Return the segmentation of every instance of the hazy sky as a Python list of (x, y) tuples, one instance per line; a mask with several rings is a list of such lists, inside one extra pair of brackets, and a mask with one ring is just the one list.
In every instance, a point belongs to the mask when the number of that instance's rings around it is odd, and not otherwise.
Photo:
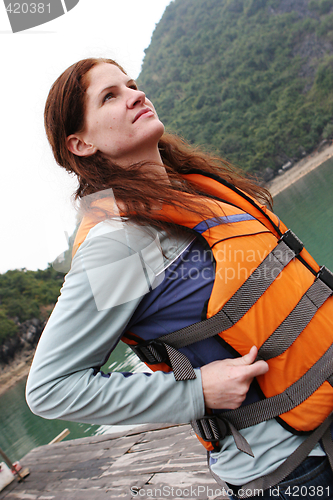
[(0, 3), (0, 42), (2, 59), (0, 84), (1, 136), (1, 162), (0, 233), (2, 239), (0, 253), (0, 273), (17, 268), (42, 269), (66, 248), (65, 230), (70, 234), (74, 229), (75, 213), (70, 200), (75, 187), (74, 181), (55, 164), (43, 128), (43, 108), (50, 86), (63, 70), (79, 59), (92, 56), (105, 56), (117, 60), (132, 78), (139, 76), (145, 48), (149, 46), (152, 34), (166, 7), (173, 0), (80, 0), (77, 6), (66, 14), (44, 25), (18, 33), (12, 33), (3, 2)]

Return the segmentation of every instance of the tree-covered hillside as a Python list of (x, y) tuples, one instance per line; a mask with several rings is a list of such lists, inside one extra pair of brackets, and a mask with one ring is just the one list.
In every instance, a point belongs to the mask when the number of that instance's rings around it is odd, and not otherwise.
[(25, 269), (19, 270), (12, 270), (0, 275), (0, 365), (9, 361), (14, 355), (19, 350), (27, 345), (33, 346), (37, 342), (45, 321), (48, 317), (59, 295), (59, 291), (62, 285), (64, 276), (55, 270), (50, 264), (46, 270), (29, 271)]
[(153, 35), (151, 44), (147, 50), (139, 80), (140, 85), (154, 104), (167, 129), (179, 133), (191, 142), (205, 145), (246, 169), (263, 172), (268, 166), (276, 172), (287, 160), (299, 158), (311, 151), (324, 139), (332, 137), (333, 129), (333, 0), (175, 0), (167, 8)]

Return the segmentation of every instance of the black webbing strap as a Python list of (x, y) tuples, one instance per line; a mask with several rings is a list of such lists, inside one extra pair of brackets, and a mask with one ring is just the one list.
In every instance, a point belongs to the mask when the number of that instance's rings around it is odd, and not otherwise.
[(170, 363), (173, 369), (173, 373), (176, 381), (188, 380), (192, 380), (196, 378), (196, 375), (193, 368), (191, 363), (187, 357), (183, 354), (177, 350), (167, 344), (164, 344), (170, 361)]
[(279, 241), (278, 245), (272, 250), (255, 270), (218, 313), (204, 321), (199, 322), (179, 330), (163, 336), (159, 338), (159, 341), (167, 343), (178, 349), (204, 339), (209, 338), (229, 328), (239, 321), (259, 299), (263, 294), (300, 250), (300, 240), (293, 234), (295, 244), (293, 249), (284, 242), (288, 235), (289, 237), (288, 243), (291, 244), (290, 237), (291, 232), (287, 232)]
[[(263, 476), (247, 483), (238, 488), (245, 494), (241, 495), (234, 494), (240, 498), (250, 498), (258, 494), (258, 491), (262, 490), (266, 490), (278, 484), (282, 481), (294, 470), (298, 467), (309, 454), (316, 444), (322, 439), (325, 450), (332, 466), (330, 455), (333, 450), (333, 445), (330, 430), (330, 425), (333, 420), (333, 413), (331, 413), (319, 427), (303, 441), (301, 445), (276, 469), (271, 473)], [(224, 482), (210, 469), (213, 476), (217, 482), (225, 487), (226, 483)]]
[[(253, 456), (251, 448), (247, 441), (238, 431), (259, 423), (265, 420), (269, 420), (291, 410), (303, 402), (314, 392), (328, 379), (332, 377), (333, 369), (333, 344), (319, 360), (302, 377), (280, 394), (233, 410), (224, 412), (219, 415), (210, 415), (191, 423), (195, 433), (205, 441), (210, 441), (218, 449), (218, 441), (223, 439), (228, 435), (232, 434), (238, 449), (243, 452)], [(327, 437), (324, 443), (325, 450), (329, 457), (333, 471), (333, 445)], [(323, 436), (321, 435), (316, 442)]]
[(313, 394), (333, 373), (333, 345), (328, 349), (324, 354), (302, 377), (290, 386), (283, 392), (275, 396), (229, 411), (223, 413), (223, 418), (232, 423), (236, 429), (240, 429), (248, 427), (270, 419), (289, 411), (300, 404)]
[(183, 354), (173, 347), (159, 341), (158, 339), (142, 345), (129, 345), (132, 349), (144, 363), (150, 364), (165, 363), (169, 364), (173, 369), (174, 376), (177, 381), (186, 380), (192, 380), (196, 378), (196, 375), (189, 359)]
[[(228, 435), (232, 434), (239, 450), (251, 455), (252, 451), (249, 445), (243, 437), (239, 434), (238, 430), (258, 424), (263, 421), (271, 419), (289, 411), (303, 402), (325, 382), (333, 374), (333, 344), (325, 353), (302, 377), (280, 394), (230, 411), (226, 411), (218, 415), (209, 415), (191, 423), (194, 430), (204, 441), (211, 442), (217, 446), (218, 441), (224, 439)], [(332, 462), (333, 460), (333, 450), (332, 452)]]
[[(317, 311), (333, 293), (333, 274), (324, 265), (318, 273), (317, 278), (288, 316), (261, 346), (258, 353), (258, 359), (267, 360), (280, 355), (289, 348), (310, 322)], [(136, 346), (131, 346), (143, 362), (153, 364), (169, 361), (174, 371), (176, 380), (186, 380), (195, 378), (195, 374), (189, 360), (176, 349), (197, 341), (197, 337), (188, 339), (185, 345), (186, 335), (192, 335), (190, 326), (159, 338), (148, 343)], [(214, 336), (217, 328), (218, 332), (223, 331), (234, 324), (224, 315), (224, 309), (204, 322), (196, 323), (193, 327), (200, 326), (201, 332), (205, 328), (200, 340)], [(181, 333), (181, 341), (176, 342), (173, 335)], [(333, 375), (328, 380), (333, 387)], [(173, 341), (173, 346), (166, 343)], [(217, 320), (221, 321), (216, 325)]]
[(323, 267), (319, 273), (315, 281), (305, 293), (294, 309), (262, 345), (259, 350), (258, 355), (258, 359), (262, 359), (267, 360), (279, 356), (289, 348), (310, 322), (317, 311), (333, 293), (333, 289), (322, 280), (322, 275), (331, 276), (333, 280), (333, 274), (327, 268)]
[(322, 438), (322, 444), (327, 456), (329, 460), (332, 471), (333, 471), (333, 444), (331, 431), (330, 427), (325, 433)]
[[(169, 359), (172, 369), (181, 377), (176, 380), (187, 380), (193, 378), (194, 371), (177, 364), (176, 350), (194, 343), (211, 337), (231, 327), (241, 319), (258, 300), (279, 275), (292, 259), (296, 257), (303, 248), (303, 244), (289, 229), (279, 241), (277, 245), (266, 257), (218, 313), (204, 321), (194, 324), (163, 336), (154, 341), (143, 343), (137, 346), (130, 346), (143, 361), (152, 364), (167, 360), (164, 355), (159, 354), (163, 351), (163, 345), (168, 347), (167, 352), (173, 356)], [(159, 353), (155, 360), (154, 355), (155, 350)]]
[(229, 434), (227, 425), (223, 418), (218, 419), (213, 415), (209, 415), (197, 420), (191, 421), (192, 428), (197, 435), (201, 437), (204, 441), (209, 442), (218, 442), (223, 439)]
[(226, 420), (220, 415), (217, 417), (213, 415), (209, 415), (191, 422), (192, 427), (195, 433), (205, 441), (212, 443), (219, 451), (219, 442), (225, 438), (230, 433), (233, 437), (236, 445), (239, 450), (253, 457), (254, 457), (252, 450), (247, 441), (231, 423)]
[(157, 341), (153, 340), (148, 343), (141, 345), (142, 344), (136, 345), (128, 345), (138, 356), (142, 362), (149, 364), (155, 364), (164, 362), (168, 360), (167, 353), (165, 347), (165, 345)]

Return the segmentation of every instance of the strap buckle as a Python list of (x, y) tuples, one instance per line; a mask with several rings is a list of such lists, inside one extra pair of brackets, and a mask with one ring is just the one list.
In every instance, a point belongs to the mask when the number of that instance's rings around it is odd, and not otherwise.
[(142, 362), (149, 364), (156, 364), (168, 361), (168, 355), (165, 347), (163, 343), (153, 340), (148, 343), (143, 345), (131, 345), (132, 350), (135, 352)]
[(194, 431), (203, 441), (208, 442), (217, 442), (224, 439), (228, 434), (228, 428), (226, 424), (223, 420), (212, 415), (208, 415), (203, 417), (200, 419), (191, 422)]
[(281, 237), (279, 241), (282, 241), (297, 255), (301, 252), (304, 246), (301, 240), (289, 229), (281, 236)]
[(317, 275), (317, 278), (324, 282), (329, 288), (333, 290), (333, 274), (326, 266), (322, 266), (319, 271)]
[(220, 449), (219, 441), (224, 439), (227, 435), (231, 434), (235, 441), (237, 448), (250, 456), (254, 457), (252, 450), (249, 444), (246, 440), (233, 425), (220, 414), (219, 415), (205, 416), (199, 420), (193, 421), (191, 423), (194, 430), (203, 441), (211, 442), (214, 447), (215, 451), (219, 451)]

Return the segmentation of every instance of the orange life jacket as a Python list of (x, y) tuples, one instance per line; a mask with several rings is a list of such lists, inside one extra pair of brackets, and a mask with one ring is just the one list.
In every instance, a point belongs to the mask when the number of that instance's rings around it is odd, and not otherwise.
[[(200, 191), (206, 193), (213, 198), (206, 198), (207, 214), (201, 216), (188, 210), (167, 206), (155, 211), (156, 218), (168, 220), (187, 228), (209, 245), (215, 261), (215, 281), (207, 309), (207, 320), (148, 342), (142, 342), (140, 338), (128, 332), (122, 337), (153, 370), (174, 371), (176, 378), (182, 380), (195, 377), (188, 360), (177, 349), (213, 335), (218, 335), (240, 355), (245, 355), (254, 344), (259, 348), (259, 358), (265, 359), (269, 365), (269, 372), (256, 378), (264, 396), (263, 400), (222, 414), (223, 420), (239, 429), (275, 417), (288, 429), (297, 433), (308, 432), (317, 428), (333, 410), (333, 274), (324, 267), (320, 268), (301, 243), (272, 212), (248, 195), (216, 176), (195, 171), (183, 176)], [(102, 198), (94, 204), (97, 209), (84, 219), (79, 229), (74, 246), (74, 253), (85, 238), (90, 229), (101, 220), (99, 210), (103, 213), (114, 212), (114, 199)], [(203, 440), (207, 449), (213, 449), (220, 438), (220, 434), (215, 432), (214, 423), (209, 414), (206, 419), (193, 424), (197, 433)]]
[[(188, 210), (167, 206), (155, 211), (156, 218), (168, 220), (190, 230), (210, 248), (214, 258), (216, 276), (207, 309), (207, 319), (190, 326), (147, 342), (128, 332), (122, 337), (153, 370), (173, 370), (176, 380), (186, 380), (196, 377), (188, 358), (177, 350), (216, 334), (239, 355), (245, 355), (254, 344), (259, 348), (259, 358), (265, 359), (269, 365), (269, 372), (256, 378), (263, 395), (262, 400), (214, 415), (210, 414), (192, 424), (199, 438), (208, 450), (218, 449), (219, 442), (227, 433), (232, 433), (239, 450), (252, 454), (251, 448), (237, 430), (275, 417), (288, 429), (296, 433), (312, 432), (292, 454), (275, 471), (243, 486), (254, 491), (258, 488), (266, 489), (278, 483), (300, 464), (320, 439), (333, 467), (333, 451), (330, 427), (333, 420), (333, 274), (324, 266), (320, 268), (295, 235), (272, 213), (248, 195), (217, 176), (196, 171), (183, 176), (198, 188), (199, 192), (207, 193), (207, 214), (200, 216)], [(79, 229), (74, 246), (74, 253), (84, 240), (90, 229), (114, 209), (113, 199), (104, 198), (94, 203), (96, 210), (84, 219)], [(217, 481), (224, 486), (223, 482), (213, 474)]]
[[(217, 334), (240, 355), (245, 355), (254, 344), (260, 349), (258, 357), (267, 361), (269, 365), (269, 372), (256, 378), (266, 399), (257, 403), (252, 409), (244, 407), (222, 413), (223, 418), (240, 429), (278, 415), (285, 427), (297, 433), (311, 431), (317, 428), (333, 410), (333, 274), (324, 267), (320, 268), (301, 243), (272, 212), (249, 196), (220, 178), (195, 171), (183, 176), (200, 191), (210, 195), (216, 199), (207, 199), (207, 207), (214, 211), (215, 216), (207, 219), (184, 209), (166, 206), (156, 216), (191, 229), (194, 233), (207, 242), (214, 256), (216, 277), (207, 309), (207, 320), (196, 324), (194, 330), (189, 327), (151, 342), (142, 343), (130, 334), (122, 337), (127, 344), (140, 344), (135, 350), (152, 369), (170, 370), (170, 366), (182, 373), (182, 361), (173, 361), (173, 351), (198, 340)], [(207, 448), (213, 449), (208, 437), (214, 434), (214, 429), (201, 433), (197, 427), (199, 435), (206, 434)], [(165, 355), (158, 354), (159, 346), (167, 349)], [(209, 330), (206, 336), (200, 336), (203, 330)], [(178, 380), (192, 377), (179, 375)], [(209, 332), (212, 324), (214, 333)], [(275, 410), (268, 409), (271, 404)]]

